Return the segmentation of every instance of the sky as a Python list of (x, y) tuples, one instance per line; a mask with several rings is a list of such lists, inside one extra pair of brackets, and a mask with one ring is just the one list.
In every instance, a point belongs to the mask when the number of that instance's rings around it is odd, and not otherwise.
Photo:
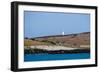
[(76, 13), (69, 13), (53, 12), (40, 12), (28, 11), (24, 11), (24, 37), (31, 38), (44, 36), (55, 35), (61, 35), (63, 31), (65, 35), (74, 33), (89, 32), (90, 30), (90, 14)]

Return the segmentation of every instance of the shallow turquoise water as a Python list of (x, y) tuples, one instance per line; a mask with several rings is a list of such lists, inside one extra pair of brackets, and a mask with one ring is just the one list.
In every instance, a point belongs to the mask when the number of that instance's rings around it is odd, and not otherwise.
[(43, 61), (56, 60), (68, 60), (81, 59), (89, 59), (90, 57), (90, 53), (80, 53), (66, 54), (50, 54), (43, 53), (39, 54), (25, 54), (24, 56), (24, 60), (25, 62), (34, 61)]

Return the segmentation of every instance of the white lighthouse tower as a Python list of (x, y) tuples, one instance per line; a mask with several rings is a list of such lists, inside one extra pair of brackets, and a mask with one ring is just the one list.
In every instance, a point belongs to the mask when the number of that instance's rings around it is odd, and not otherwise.
[(62, 35), (66, 35), (65, 34), (63, 30)]

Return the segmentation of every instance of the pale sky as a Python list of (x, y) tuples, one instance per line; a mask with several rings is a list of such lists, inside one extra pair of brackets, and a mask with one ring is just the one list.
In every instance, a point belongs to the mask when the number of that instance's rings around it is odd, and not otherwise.
[(54, 35), (61, 35), (63, 31), (65, 35), (74, 33), (89, 32), (90, 30), (90, 14), (70, 13), (66, 13), (50, 12), (36, 12), (28, 11), (24, 11), (24, 37), (32, 38), (37, 37), (45, 36)]

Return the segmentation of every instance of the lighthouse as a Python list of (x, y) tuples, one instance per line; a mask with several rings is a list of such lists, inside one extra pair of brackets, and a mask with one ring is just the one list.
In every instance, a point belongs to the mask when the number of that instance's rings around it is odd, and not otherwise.
[(64, 35), (64, 32), (62, 32), (62, 35)]

